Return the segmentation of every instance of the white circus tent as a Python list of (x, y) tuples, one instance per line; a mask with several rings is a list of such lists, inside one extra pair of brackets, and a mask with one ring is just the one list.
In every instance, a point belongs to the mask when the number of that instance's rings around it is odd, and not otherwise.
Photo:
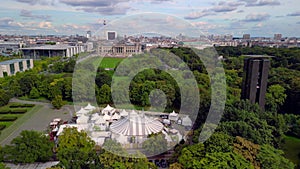
[(96, 107), (91, 105), (89, 102), (88, 104), (84, 109), (88, 111), (92, 111), (96, 109)]
[(186, 117), (182, 118), (182, 125), (185, 126), (192, 126), (192, 120), (188, 117), (190, 116), (184, 116)]
[(111, 120), (111, 116), (107, 115), (109, 114), (104, 114), (103, 119), (107, 121)]
[(88, 111), (81, 107), (81, 109), (80, 110), (76, 112), (76, 116), (81, 116), (86, 114), (90, 111)]
[(122, 117), (117, 113), (114, 113), (114, 115), (110, 118), (114, 120), (118, 120)]
[(102, 110), (102, 114), (113, 114), (115, 112), (115, 108), (114, 108), (109, 105), (108, 105)]
[(96, 125), (105, 125), (106, 124), (106, 120), (104, 120), (103, 116), (99, 116), (99, 117), (95, 122)]
[(77, 124), (87, 124), (89, 120), (89, 117), (84, 115), (83, 115), (79, 117), (78, 117), (76, 121)]
[(134, 114), (130, 113), (130, 117), (121, 119), (121, 120), (114, 122), (111, 124), (110, 129), (112, 132), (118, 134), (116, 135), (133, 136), (139, 136), (146, 137), (150, 134), (153, 134), (158, 133), (162, 131), (164, 127), (162, 123), (155, 119), (151, 119), (143, 115)]
[(128, 112), (124, 109), (120, 112), (120, 116), (124, 117), (128, 116)]
[(92, 121), (97, 121), (100, 117), (101, 116), (97, 113), (94, 113), (91, 118)]
[(176, 121), (178, 120), (178, 115), (174, 110), (173, 112), (169, 114), (169, 120)]

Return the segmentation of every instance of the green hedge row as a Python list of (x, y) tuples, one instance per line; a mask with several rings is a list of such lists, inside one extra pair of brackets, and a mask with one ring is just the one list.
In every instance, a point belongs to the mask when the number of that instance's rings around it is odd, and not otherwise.
[(0, 114), (23, 114), (27, 112), (27, 109), (12, 109), (14, 110), (8, 109), (2, 109), (1, 111), (0, 109)]
[(5, 116), (1, 117), (0, 118), (0, 122), (3, 121), (1, 122), (13, 121), (17, 120), (17, 117)]
[(8, 107), (13, 108), (21, 108), (28, 107), (28, 108), (36, 106), (33, 104), (26, 104), (18, 103), (14, 103), (12, 104)]
[(0, 124), (0, 131), (6, 128), (6, 125)]

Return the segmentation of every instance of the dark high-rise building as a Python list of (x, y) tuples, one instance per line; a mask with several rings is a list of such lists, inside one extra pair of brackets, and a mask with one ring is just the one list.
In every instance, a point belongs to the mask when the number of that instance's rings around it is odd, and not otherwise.
[(117, 37), (117, 33), (114, 31), (108, 31), (107, 34), (107, 40), (115, 40)]
[(241, 99), (247, 99), (252, 103), (258, 103), (260, 107), (264, 110), (265, 102), (265, 98), (267, 86), (268, 75), (270, 64), (270, 60), (268, 59), (272, 56), (256, 55), (248, 55), (246, 59), (244, 61), (244, 69), (243, 84), (242, 88)]

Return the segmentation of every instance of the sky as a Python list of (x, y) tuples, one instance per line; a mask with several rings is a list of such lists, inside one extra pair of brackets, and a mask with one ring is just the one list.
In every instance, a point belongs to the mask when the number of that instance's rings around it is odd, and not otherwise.
[[(251, 34), (252, 37), (273, 37), (275, 33), (280, 33), (285, 37), (300, 37), (300, 0), (200, 0), (6, 0), (1, 2), (0, 11), (0, 34), (33, 35), (75, 35), (73, 34), (85, 35), (88, 30), (96, 32), (103, 27), (104, 19), (108, 25), (116, 21), (136, 15), (141, 15), (145, 13), (155, 13), (164, 16), (171, 16), (194, 26), (195, 29), (198, 29), (206, 35), (210, 34), (221, 35), (229, 34), (235, 37), (240, 37), (244, 34)], [(156, 21), (148, 18), (149, 24)], [(160, 29), (164, 29), (162, 25)]]

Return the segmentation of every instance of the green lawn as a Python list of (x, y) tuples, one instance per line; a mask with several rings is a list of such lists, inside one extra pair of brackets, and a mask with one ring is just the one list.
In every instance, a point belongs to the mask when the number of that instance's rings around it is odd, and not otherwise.
[(103, 68), (112, 68), (112, 69), (116, 67), (124, 58), (116, 58), (104, 57), (101, 62), (100, 67)]
[(284, 145), (283, 143), (282, 148), (285, 153), (286, 158), (290, 159), (292, 162), (298, 165), (300, 165), (300, 159), (298, 155), (300, 154), (300, 139), (294, 137), (286, 136), (284, 139)]

